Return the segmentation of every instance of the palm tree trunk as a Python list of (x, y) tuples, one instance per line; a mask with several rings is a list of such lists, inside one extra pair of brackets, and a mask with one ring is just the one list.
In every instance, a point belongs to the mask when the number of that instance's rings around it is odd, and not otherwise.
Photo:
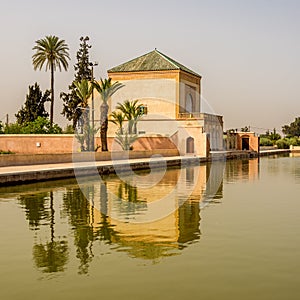
[(50, 125), (52, 128), (53, 122), (54, 105), (54, 66), (52, 61), (51, 66), (51, 98), (50, 115)]
[(133, 134), (137, 134), (137, 120), (134, 120), (133, 129)]
[(103, 102), (100, 107), (101, 116), (100, 117), (101, 127), (100, 127), (101, 145), (101, 151), (108, 151), (107, 143), (107, 139), (108, 121), (108, 111), (109, 107), (107, 103)]
[(84, 111), (83, 113), (84, 131), (86, 147), (85, 148), (86, 151), (90, 151), (90, 138), (89, 121), (89, 107), (87, 106)]

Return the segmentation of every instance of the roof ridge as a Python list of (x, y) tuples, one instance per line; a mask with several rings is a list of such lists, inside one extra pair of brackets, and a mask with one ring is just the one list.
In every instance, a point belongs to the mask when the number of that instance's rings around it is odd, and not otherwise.
[(155, 51), (156, 52), (170, 63), (174, 66), (175, 66), (176, 69), (180, 69), (181, 68), (177, 65), (176, 65), (174, 61), (173, 61), (168, 57), (164, 54), (159, 51), (155, 48), (154, 52)]
[(129, 72), (150, 71), (173, 70), (180, 70), (191, 74), (201, 78), (201, 75), (200, 75), (173, 59), (159, 51), (155, 47), (155, 49), (145, 54), (139, 56), (117, 66), (112, 68), (107, 71), (108, 73), (121, 72)]

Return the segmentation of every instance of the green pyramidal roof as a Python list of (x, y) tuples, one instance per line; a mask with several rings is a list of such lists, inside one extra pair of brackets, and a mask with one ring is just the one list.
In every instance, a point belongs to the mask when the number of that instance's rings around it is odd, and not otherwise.
[(181, 70), (187, 72), (196, 76), (201, 77), (200, 75), (196, 73), (179, 63), (167, 56), (155, 49), (152, 51), (139, 57), (134, 59), (108, 70), (108, 73), (127, 72), (151, 71), (177, 70)]

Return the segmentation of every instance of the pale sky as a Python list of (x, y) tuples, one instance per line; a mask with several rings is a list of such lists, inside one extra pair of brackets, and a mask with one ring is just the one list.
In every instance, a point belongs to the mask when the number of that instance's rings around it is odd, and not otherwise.
[(91, 61), (99, 61), (99, 66), (95, 68), (96, 78), (106, 76), (106, 70), (150, 51), (155, 48), (202, 75), (202, 95), (217, 114), (224, 115), (224, 129), (239, 128), (249, 124), (254, 131), (263, 131), (274, 128), (280, 129), (282, 125), (291, 123), (295, 117), (300, 116), (300, 34), (300, 0), (225, 0), (143, 1), (59, 0), (46, 1), (42, 0), (12, 0), (0, 2), (0, 21), (1, 43), (0, 54), (1, 76), (0, 86), (1, 94), (1, 105), (0, 120), (5, 121), (5, 114), (9, 114), (11, 121), (24, 102), (28, 90), (28, 86), (38, 82), (43, 90), (50, 88), (50, 72), (34, 71), (32, 64), (32, 51), (35, 41), (48, 35), (55, 35), (66, 41), (70, 48), (71, 59), (68, 72), (55, 72), (55, 116), (54, 121), (62, 125), (66, 123), (60, 113), (62, 109), (62, 102), (59, 96), (60, 92), (65, 91), (74, 77), (75, 55), (79, 47), (79, 37), (89, 35), (92, 47), (90, 54)]

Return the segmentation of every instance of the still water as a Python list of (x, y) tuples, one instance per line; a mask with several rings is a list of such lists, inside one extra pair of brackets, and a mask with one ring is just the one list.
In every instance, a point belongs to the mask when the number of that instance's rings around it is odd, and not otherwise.
[(292, 156), (218, 162), (199, 166), (139, 173), (131, 175), (84, 178), (27, 185), (0, 189), (0, 299), (127, 299), (300, 299), (300, 157)]

